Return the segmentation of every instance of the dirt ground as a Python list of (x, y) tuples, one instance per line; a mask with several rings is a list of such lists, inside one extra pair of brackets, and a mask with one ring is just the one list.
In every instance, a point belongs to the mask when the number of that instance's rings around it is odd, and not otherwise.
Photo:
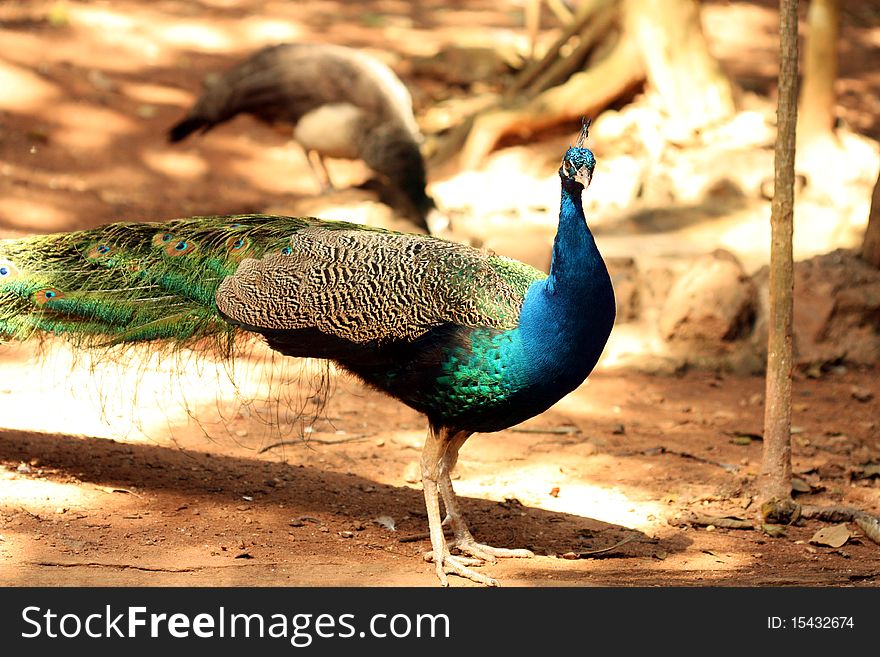
[[(88, 363), (70, 363), (64, 346), (50, 344), (39, 354), (33, 345), (0, 347), (0, 582), (4, 585), (370, 585), (434, 586), (433, 566), (424, 562), (426, 520), (422, 494), (414, 471), (425, 430), (423, 417), (345, 378), (338, 381), (320, 418), (307, 425), (308, 446), (299, 441), (272, 447), (281, 437), (265, 421), (271, 405), (234, 406), (203, 372), (188, 372), (169, 385), (168, 368), (117, 367), (97, 378)], [(246, 212), (281, 206), (316, 192), (304, 156), (275, 131), (242, 117), (207, 136), (174, 148), (164, 142), (164, 131), (182, 115), (207, 72), (225, 67), (262, 44), (283, 40), (329, 40), (372, 49), (394, 64), (399, 56), (428, 54), (445, 42), (524, 44), (518, 5), (493, 2), (264, 2), (116, 0), (103, 2), (4, 2), (0, 7), (0, 88), (16, 90), (0, 95), (0, 237), (91, 227), (114, 220), (159, 220), (195, 214)], [(455, 483), (477, 539), (494, 545), (531, 548), (538, 556), (483, 567), (506, 586), (804, 585), (875, 586), (880, 582), (880, 549), (849, 522), (850, 539), (838, 549), (809, 543), (824, 523), (806, 520), (774, 538), (760, 531), (681, 526), (674, 520), (688, 511), (755, 518), (754, 490), (761, 454), (763, 379), (693, 372), (675, 376), (651, 376), (605, 366), (550, 411), (508, 431), (473, 437), (463, 449)], [(849, 505), (880, 516), (880, 378), (877, 370), (843, 366), (797, 375), (794, 388), (794, 467), (804, 504)], [(772, 2), (706, 2), (706, 26), (716, 53), (742, 85), (766, 93), (776, 73)], [(879, 14), (869, 3), (843, 2), (845, 55), (841, 68), (841, 115), (855, 130), (880, 138)], [(334, 162), (336, 184), (356, 182), (364, 172), (355, 164)], [(437, 89), (409, 79), (420, 111), (434, 102)], [(187, 391), (198, 421), (168, 403)], [(746, 20), (746, 32), (727, 28)], [(452, 577), (452, 586), (472, 585)]]
[[(279, 440), (259, 418), (259, 411), (229, 413), (223, 428), (210, 425), (217, 413), (200, 412), (201, 426), (180, 413), (172, 422), (120, 433), (128, 420), (105, 400), (96, 404), (91, 391), (69, 402), (65, 386), (87, 387), (87, 372), (53, 384), (28, 367), (29, 348), (19, 348), (12, 362), (3, 362), (2, 404), (12, 410), (3, 425), (34, 428), (0, 429), (0, 583), (20, 585), (433, 585), (433, 568), (419, 557), (429, 542), (404, 540), (425, 531), (426, 520), (416, 465), (426, 427), (417, 413), (351, 381), (340, 381), (321, 418), (310, 426), (308, 447), (298, 440), (271, 448)], [(747, 437), (761, 431), (763, 380), (696, 373), (667, 378), (602, 370), (548, 412), (508, 431), (472, 437), (463, 450), (455, 483), (477, 538), (490, 544), (533, 549), (535, 559), (505, 561), (483, 568), (506, 585), (876, 585), (880, 576), (880, 550), (850, 523), (853, 537), (840, 549), (810, 545), (811, 536), (825, 525), (813, 521), (787, 528), (783, 537), (772, 538), (759, 531), (679, 527), (669, 522), (687, 511), (752, 519), (756, 511), (751, 494), (760, 462), (761, 442)], [(880, 386), (876, 371), (840, 371), (796, 380), (794, 471), (810, 492), (798, 496), (800, 503), (854, 506), (876, 513), (880, 510), (880, 479), (877, 475)], [(138, 400), (138, 415), (149, 415), (153, 398), (146, 392)], [(611, 547), (628, 538), (629, 542), (596, 556), (585, 553)]]

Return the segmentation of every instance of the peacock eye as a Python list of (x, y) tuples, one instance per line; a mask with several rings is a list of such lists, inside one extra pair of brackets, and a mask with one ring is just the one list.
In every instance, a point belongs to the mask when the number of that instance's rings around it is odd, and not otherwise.
[(4, 278), (8, 278), (11, 280), (17, 277), (18, 271), (14, 264), (9, 261), (4, 259), (0, 259), (0, 279)]
[(283, 255), (290, 255), (292, 252), (292, 248), (289, 246), (284, 246), (279, 252)]

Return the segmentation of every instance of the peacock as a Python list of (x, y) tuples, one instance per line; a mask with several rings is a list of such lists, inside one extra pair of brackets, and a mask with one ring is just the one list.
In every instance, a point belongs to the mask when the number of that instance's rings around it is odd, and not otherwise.
[[(498, 582), (470, 567), (500, 557), (531, 557), (529, 550), (498, 548), (477, 543), (460, 512), (450, 477), (462, 445), (473, 433), (500, 431), (541, 413), (585, 380), (601, 355), (615, 320), (615, 299), (609, 274), (585, 219), (580, 195), (592, 178), (596, 159), (585, 145), (586, 125), (576, 144), (567, 149), (559, 169), (561, 201), (549, 275), (520, 262), (440, 238), (305, 217), (253, 215), (199, 217), (159, 223), (117, 223), (91, 230), (0, 241), (0, 339), (24, 340), (40, 334), (61, 334), (83, 347), (153, 341), (185, 347), (212, 341), (223, 354), (243, 331), (261, 335), (272, 349), (289, 356), (324, 358), (427, 416), (428, 433), (420, 459), (432, 551), (425, 556), (435, 563), (437, 577), (445, 587), (448, 572), (491, 586)], [(452, 539), (445, 541), (443, 524), (451, 525)]]
[(293, 125), (293, 137), (304, 149), (313, 172), (324, 190), (333, 187), (322, 158), (359, 159), (387, 180), (386, 196), (390, 206), (428, 233), (428, 215), (436, 206), (426, 191), (426, 170), (419, 146), (422, 137), (413, 114), (411, 95), (403, 83), (388, 66), (358, 50), (333, 44), (305, 43), (287, 43), (264, 48), (210, 82), (187, 115), (169, 130), (168, 137), (171, 142), (179, 142), (196, 130), (206, 131), (240, 114), (250, 114), (263, 122)]

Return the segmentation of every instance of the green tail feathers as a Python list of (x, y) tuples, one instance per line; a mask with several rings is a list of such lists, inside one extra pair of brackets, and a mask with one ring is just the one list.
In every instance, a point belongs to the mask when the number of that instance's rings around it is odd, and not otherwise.
[[(236, 330), (219, 316), (214, 297), (221, 280), (235, 271), (241, 259), (289, 249), (291, 235), (311, 225), (336, 226), (316, 219), (243, 215), (185, 219), (162, 223), (118, 223), (91, 230), (0, 241), (0, 340), (23, 340), (40, 333), (64, 334), (88, 346), (154, 340), (167, 340), (182, 344), (208, 337), (232, 337)], [(338, 228), (369, 230), (360, 226), (339, 222)]]

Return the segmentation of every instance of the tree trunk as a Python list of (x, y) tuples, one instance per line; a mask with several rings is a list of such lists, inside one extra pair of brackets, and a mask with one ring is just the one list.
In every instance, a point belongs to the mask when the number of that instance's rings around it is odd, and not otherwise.
[(880, 268), (880, 178), (879, 176), (873, 192), (868, 223), (861, 252), (861, 257), (866, 261), (875, 267)]
[(685, 136), (708, 125), (729, 118), (735, 112), (732, 83), (710, 52), (702, 30), (699, 6), (696, 0), (625, 0), (626, 25), (639, 44), (647, 71), (648, 81), (660, 95), (669, 115), (674, 133)]
[(759, 495), (761, 499), (760, 512), (764, 521), (785, 524), (796, 519), (798, 508), (791, 498), (791, 388), (792, 354), (793, 266), (792, 240), (794, 199), (794, 169), (797, 114), (797, 0), (780, 0), (780, 59), (777, 116), (778, 131), (775, 149), (775, 189), (771, 209), (771, 258), (769, 274), (769, 326), (763, 449)]
[(838, 42), (840, 13), (839, 0), (810, 0), (808, 16), (809, 33), (805, 41), (803, 76), (800, 98), (798, 122), (798, 138), (804, 143), (831, 134), (834, 128), (836, 99), (834, 85), (838, 71), (837, 40)]

